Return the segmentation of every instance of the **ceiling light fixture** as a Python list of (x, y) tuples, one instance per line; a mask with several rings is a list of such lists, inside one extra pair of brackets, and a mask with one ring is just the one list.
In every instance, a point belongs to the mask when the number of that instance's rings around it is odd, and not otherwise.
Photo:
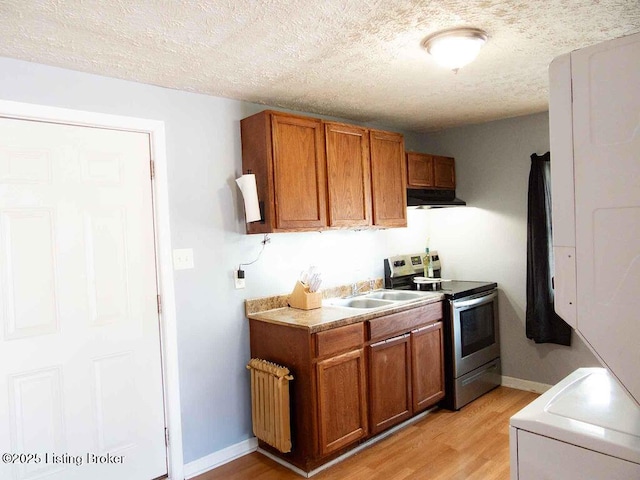
[(441, 31), (428, 36), (423, 40), (421, 45), (433, 56), (437, 63), (455, 71), (470, 63), (476, 58), (487, 39), (487, 33), (481, 29), (475, 28), (460, 27)]

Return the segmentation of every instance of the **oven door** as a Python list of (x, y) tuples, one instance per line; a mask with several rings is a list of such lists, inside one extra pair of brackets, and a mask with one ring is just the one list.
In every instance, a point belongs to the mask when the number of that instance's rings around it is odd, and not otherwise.
[(459, 377), (495, 359), (500, 356), (498, 317), (497, 289), (452, 301), (451, 306), (454, 359), (454, 377)]

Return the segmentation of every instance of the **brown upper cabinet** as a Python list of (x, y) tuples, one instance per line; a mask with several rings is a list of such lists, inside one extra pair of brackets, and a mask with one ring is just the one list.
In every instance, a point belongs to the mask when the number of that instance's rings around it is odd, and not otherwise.
[(405, 227), (407, 223), (407, 201), (405, 184), (406, 170), (404, 151), (404, 140), (402, 135), (396, 133), (374, 130), (370, 130), (370, 137), (373, 212), (373, 224), (382, 227)]
[(455, 158), (442, 156), (412, 152), (407, 152), (406, 156), (407, 160), (407, 188), (414, 188), (455, 189), (456, 185), (455, 172)]
[(252, 222), (247, 225), (247, 233), (265, 233), (279, 231), (317, 230), (326, 226), (326, 189), (325, 154), (323, 139), (322, 122), (316, 119), (266, 111), (241, 120), (243, 173), (250, 171), (256, 175), (256, 184), (264, 222)]
[(371, 130), (357, 126), (271, 111), (263, 111), (241, 121), (243, 173), (254, 172), (264, 221), (247, 223), (247, 233), (258, 233), (317, 230), (335, 228), (406, 227), (406, 192), (404, 180), (406, 176), (403, 136), (396, 133)]
[(325, 122), (324, 126), (325, 131), (328, 195), (328, 211), (329, 225), (333, 227), (354, 227), (371, 225), (371, 183), (369, 143), (369, 134), (366, 129), (345, 124)]

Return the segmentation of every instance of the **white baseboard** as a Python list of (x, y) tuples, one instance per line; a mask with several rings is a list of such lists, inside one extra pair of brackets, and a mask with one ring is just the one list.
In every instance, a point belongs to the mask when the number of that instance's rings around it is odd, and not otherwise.
[(304, 478), (309, 478), (308, 473), (288, 462), (259, 447), (258, 446), (257, 452), (269, 458), (275, 462), (296, 473)]
[(502, 376), (501, 385), (507, 387), (522, 390), (528, 391), (541, 394), (545, 392), (553, 386), (551, 385), (506, 376)]
[(258, 440), (254, 437), (223, 449), (184, 465), (184, 473), (185, 479), (190, 479), (245, 455), (256, 451), (258, 446)]

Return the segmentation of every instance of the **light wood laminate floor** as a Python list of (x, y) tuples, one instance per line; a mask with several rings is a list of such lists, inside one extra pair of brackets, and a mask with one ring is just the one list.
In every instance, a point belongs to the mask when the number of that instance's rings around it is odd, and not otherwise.
[[(503, 387), (499, 387), (456, 412), (439, 409), (363, 451), (313, 476), (317, 480), (392, 480), (415, 479), (442, 480), (509, 480), (509, 418), (537, 397), (537, 394)], [(297, 480), (303, 478), (259, 453), (254, 452), (197, 477), (193, 480)]]

